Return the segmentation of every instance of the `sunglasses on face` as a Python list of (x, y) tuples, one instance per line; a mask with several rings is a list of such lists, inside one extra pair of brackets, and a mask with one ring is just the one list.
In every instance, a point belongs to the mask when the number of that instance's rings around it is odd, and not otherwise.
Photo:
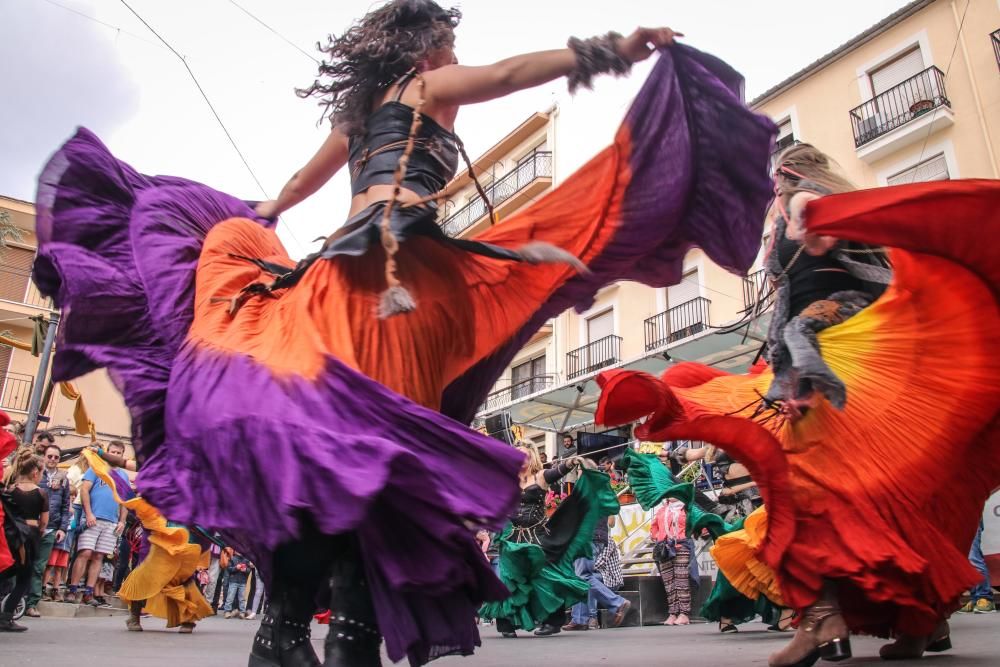
[(46, 455), (45, 458), (51, 460), (58, 460), (60, 457), (60, 455)]

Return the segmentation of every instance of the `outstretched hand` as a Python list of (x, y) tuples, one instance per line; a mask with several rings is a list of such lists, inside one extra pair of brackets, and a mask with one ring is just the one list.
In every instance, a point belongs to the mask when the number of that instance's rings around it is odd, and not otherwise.
[(684, 37), (683, 33), (676, 32), (669, 28), (651, 28), (639, 27), (628, 36), (618, 42), (617, 47), (620, 55), (632, 63), (640, 62), (649, 58), (656, 49), (674, 44), (676, 37)]
[(255, 208), (255, 212), (261, 217), (269, 220), (277, 217), (280, 213), (278, 206), (278, 202), (275, 200), (269, 200), (258, 203)]

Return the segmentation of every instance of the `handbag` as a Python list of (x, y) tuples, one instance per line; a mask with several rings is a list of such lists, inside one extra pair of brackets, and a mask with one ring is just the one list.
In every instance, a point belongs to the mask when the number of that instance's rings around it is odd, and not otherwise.
[(652, 556), (654, 560), (658, 562), (666, 562), (675, 558), (677, 554), (676, 551), (676, 540), (672, 539), (665, 539), (655, 543)]

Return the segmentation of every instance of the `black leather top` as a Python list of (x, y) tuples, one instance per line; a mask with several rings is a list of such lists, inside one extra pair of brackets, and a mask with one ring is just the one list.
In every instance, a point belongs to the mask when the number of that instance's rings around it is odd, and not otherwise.
[(517, 527), (528, 527), (539, 523), (546, 517), (545, 512), (544, 503), (546, 491), (536, 484), (534, 484), (522, 490), (520, 502), (517, 512), (512, 519), (513, 525)]
[(780, 264), (787, 269), (790, 292), (790, 317), (794, 317), (812, 303), (826, 299), (836, 292), (850, 290), (859, 290), (863, 288), (861, 281), (846, 271), (843, 266), (829, 253), (819, 256), (811, 255), (805, 252), (799, 252), (800, 243), (783, 236), (778, 240), (777, 249)]
[[(352, 196), (361, 193), (374, 185), (393, 184), (395, 171), (406, 146), (415, 109), (398, 101), (389, 101), (376, 110), (367, 120), (365, 134), (351, 137), (349, 143)], [(456, 173), (459, 153), (457, 137), (427, 116), (423, 116), (422, 122), (401, 186), (425, 197), (439, 192)]]

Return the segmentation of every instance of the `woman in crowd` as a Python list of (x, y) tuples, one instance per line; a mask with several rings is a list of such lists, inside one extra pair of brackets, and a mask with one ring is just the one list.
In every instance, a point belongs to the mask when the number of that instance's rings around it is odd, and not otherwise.
[(6, 499), (6, 510), (12, 512), (13, 519), (24, 524), (21, 534), (21, 542), (14, 557), (14, 562), (5, 572), (5, 577), (13, 577), (14, 583), (0, 610), (0, 632), (23, 632), (28, 628), (13, 621), (13, 612), (28, 590), (32, 575), (32, 567), (38, 552), (40, 541), (48, 521), (48, 496), (39, 486), (44, 468), (44, 460), (35, 454), (31, 448), (25, 447), (18, 451), (11, 465), (10, 480), (4, 492)]
[[(517, 503), (521, 454), (465, 427), (501, 372), (540, 324), (619, 278), (666, 284), (680, 280), (683, 251), (696, 244), (721, 265), (744, 271), (753, 262), (769, 191), (766, 168), (774, 124), (746, 110), (740, 76), (719, 60), (678, 44), (667, 27), (569, 41), (568, 48), (518, 55), (483, 67), (457, 65), (453, 49), (459, 13), (426, 0), (395, 0), (379, 7), (325, 46), (320, 81), (305, 92), (320, 97), (333, 128), (320, 150), (284, 187), (277, 199), (251, 209), (242, 201), (181, 178), (141, 176), (83, 129), (55, 155), (40, 178), (38, 285), (69, 313), (86, 313), (87, 322), (129, 320), (128, 330), (114, 332), (65, 319), (53, 373), (61, 379), (108, 365), (132, 412), (141, 494), (174, 520), (219, 531), (267, 573), (271, 603), (252, 646), (252, 666), (317, 665), (307, 628), (322, 581), (331, 581), (331, 622), (325, 649), (327, 665), (378, 665), (382, 637), (390, 658), (420, 664), (445, 654), (471, 652), (479, 641), (474, 612), (484, 602), (509, 595), (482, 557), (472, 534), (479, 527), (498, 529)], [(662, 54), (609, 148), (528, 209), (470, 239), (452, 239), (436, 224), (442, 187), (455, 176), (462, 145), (453, 129), (460, 108), (565, 77), (574, 90), (604, 73), (621, 74), (659, 50)], [(345, 167), (350, 171), (352, 198), (347, 222), (316, 254), (292, 263), (272, 230), (273, 218), (309, 196)], [(218, 498), (243, 497), (239, 511)]]
[(777, 216), (765, 264), (777, 290), (767, 352), (770, 368), (738, 377), (695, 364), (676, 364), (659, 379), (631, 372), (606, 372), (597, 421), (615, 425), (646, 415), (650, 438), (712, 441), (746, 463), (766, 502), (767, 516), (755, 529), (760, 542), (725, 574), (749, 596), (773, 582), (801, 619), (793, 640), (769, 660), (773, 667), (812, 665), (817, 659), (838, 660), (851, 656), (850, 631), (896, 638), (880, 651), (884, 659), (904, 659), (951, 648), (947, 618), (979, 576), (966, 560), (983, 502), (1000, 483), (1000, 440), (996, 420), (1000, 397), (1000, 309), (1000, 264), (996, 244), (980, 242), (1000, 232), (1000, 185), (995, 181), (961, 181), (917, 184), (857, 192), (834, 169), (830, 159), (814, 147), (802, 143), (783, 152), (774, 173)]
[[(498, 575), (511, 594), (505, 601), (487, 603), (480, 611), (480, 617), (489, 620), (496, 619), (497, 630), (506, 638), (516, 637), (516, 629), (532, 630), (538, 625), (535, 636), (550, 636), (560, 632), (565, 620), (565, 609), (588, 598), (589, 584), (575, 574), (574, 563), (580, 557), (593, 558), (593, 536), (599, 522), (606, 522), (608, 516), (618, 512), (618, 503), (607, 476), (599, 472), (591, 461), (577, 457), (554, 464), (551, 469), (544, 469), (536, 450), (528, 444), (516, 448), (525, 458), (520, 474), (521, 499), (517, 512), (511, 519), (511, 525), (498, 539)], [(560, 503), (550, 518), (546, 515), (545, 498), (550, 486), (583, 465), (585, 460), (589, 466), (572, 493)]]

